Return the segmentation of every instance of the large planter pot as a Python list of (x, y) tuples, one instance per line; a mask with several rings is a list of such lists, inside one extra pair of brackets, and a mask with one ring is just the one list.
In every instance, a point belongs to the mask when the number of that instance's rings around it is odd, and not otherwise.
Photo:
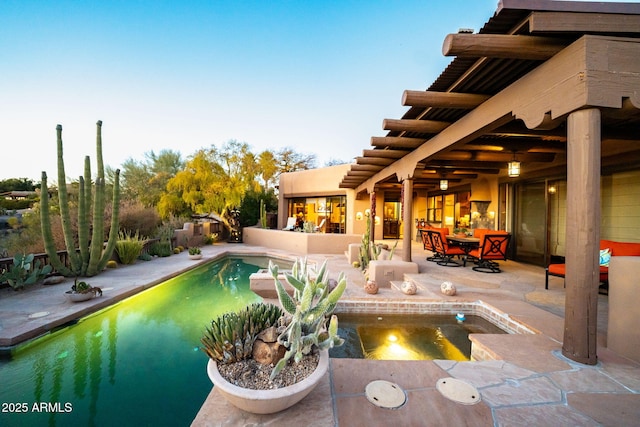
[(222, 396), (230, 403), (238, 408), (251, 413), (262, 414), (268, 414), (278, 412), (293, 406), (309, 394), (317, 385), (327, 372), (329, 364), (329, 357), (328, 350), (322, 350), (320, 354), (318, 366), (312, 374), (300, 382), (283, 388), (268, 390), (256, 390), (239, 387), (230, 383), (220, 375), (215, 361), (209, 359), (207, 370), (209, 377)]
[(77, 302), (86, 301), (93, 298), (96, 294), (88, 292), (86, 293), (79, 293), (71, 291), (66, 291), (65, 294), (69, 300), (73, 302)]

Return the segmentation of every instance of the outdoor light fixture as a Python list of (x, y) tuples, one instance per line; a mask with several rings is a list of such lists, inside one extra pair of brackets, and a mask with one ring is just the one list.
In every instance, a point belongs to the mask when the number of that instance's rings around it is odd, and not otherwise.
[(448, 180), (446, 179), (441, 179), (440, 182), (440, 190), (444, 191), (448, 189)]
[(508, 163), (508, 176), (511, 177), (518, 177), (520, 174), (520, 162), (516, 160), (516, 156), (514, 151), (514, 153), (513, 160)]
[(361, 212), (357, 212), (356, 215), (356, 220), (360, 221), (361, 220), (363, 219), (363, 213)]

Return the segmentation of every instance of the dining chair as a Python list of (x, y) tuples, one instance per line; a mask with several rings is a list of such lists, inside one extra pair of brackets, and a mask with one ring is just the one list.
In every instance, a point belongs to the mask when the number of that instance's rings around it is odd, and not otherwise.
[(465, 256), (466, 254), (464, 250), (457, 246), (449, 246), (446, 237), (446, 233), (440, 229), (426, 230), (426, 231), (430, 239), (433, 250), (440, 258), (436, 263), (439, 265), (450, 267), (459, 267), (461, 264), (452, 260), (453, 256)]
[(505, 232), (492, 232), (483, 235), (478, 248), (470, 251), (467, 258), (464, 261), (465, 266), (467, 259), (473, 259), (476, 264), (472, 269), (476, 271), (487, 273), (500, 273), (501, 271), (497, 261), (502, 260), (507, 261), (507, 249), (512, 235)]
[[(433, 245), (430, 238), (428, 232), (427, 234), (428, 229), (419, 229), (420, 233), (423, 244), (424, 249), (433, 253), (431, 256), (427, 256), (426, 261), (436, 262), (442, 260), (441, 255), (434, 250)], [(445, 236), (448, 231), (448, 229), (443, 229), (445, 232)], [(428, 230), (436, 230), (436, 228), (431, 228)]]

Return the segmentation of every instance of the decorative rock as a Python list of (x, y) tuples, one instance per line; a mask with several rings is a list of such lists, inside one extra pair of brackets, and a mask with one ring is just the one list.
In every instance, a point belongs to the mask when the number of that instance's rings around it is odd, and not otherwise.
[(259, 333), (254, 343), (252, 353), (252, 358), (263, 365), (276, 364), (284, 355), (286, 350), (287, 349), (276, 341), (279, 334), (276, 327), (272, 326)]
[(268, 365), (275, 364), (283, 357), (286, 351), (285, 347), (278, 343), (274, 342), (269, 343), (256, 339), (253, 346), (252, 354), (252, 358), (256, 361), (262, 364)]
[(441, 292), (446, 295), (451, 296), (456, 295), (456, 289), (454, 285), (450, 282), (446, 281), (441, 284)]
[(404, 294), (411, 295), (415, 295), (417, 291), (417, 287), (415, 283), (411, 281), (403, 281), (401, 285), (401, 290)]
[(43, 280), (43, 285), (53, 285), (61, 283), (66, 279), (65, 277), (60, 275), (55, 275), (57, 276), (52, 276), (48, 277)]
[(376, 282), (372, 280), (367, 280), (367, 281), (364, 286), (364, 289), (366, 293), (371, 294), (377, 294), (379, 288)]

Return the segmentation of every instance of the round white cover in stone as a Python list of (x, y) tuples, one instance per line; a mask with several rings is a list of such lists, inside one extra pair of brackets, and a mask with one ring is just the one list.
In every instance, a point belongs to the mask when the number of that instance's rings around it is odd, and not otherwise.
[(377, 380), (369, 383), (365, 389), (365, 393), (368, 400), (373, 404), (379, 407), (388, 408), (397, 408), (403, 405), (407, 399), (404, 391), (398, 384), (383, 380)]
[(442, 378), (437, 381), (436, 388), (444, 397), (459, 403), (469, 405), (478, 403), (481, 400), (479, 391), (472, 385), (462, 380), (453, 378)]

